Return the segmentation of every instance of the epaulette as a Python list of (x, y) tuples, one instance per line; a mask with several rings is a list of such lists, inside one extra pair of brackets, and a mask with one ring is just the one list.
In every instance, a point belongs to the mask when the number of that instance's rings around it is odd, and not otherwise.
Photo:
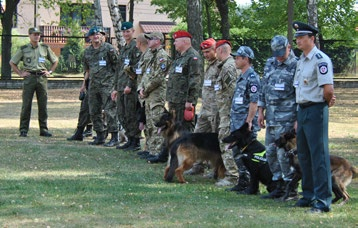
[(23, 45), (22, 47), (21, 45), (21, 50), (25, 50), (23, 49), (27, 48), (28, 45)]
[(315, 55), (317, 59), (319, 59), (323, 58), (321, 54), (319, 53), (318, 53)]
[(251, 78), (256, 76), (255, 75), (253, 72), (249, 74), (249, 78), (250, 76)]

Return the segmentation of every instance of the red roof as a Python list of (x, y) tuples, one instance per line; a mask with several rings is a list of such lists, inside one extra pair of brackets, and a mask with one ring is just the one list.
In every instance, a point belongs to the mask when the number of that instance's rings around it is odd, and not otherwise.
[(165, 34), (171, 33), (172, 28), (177, 24), (173, 22), (168, 22), (150, 21), (141, 21), (140, 20), (139, 25), (142, 29), (144, 33), (155, 32), (161, 32)]

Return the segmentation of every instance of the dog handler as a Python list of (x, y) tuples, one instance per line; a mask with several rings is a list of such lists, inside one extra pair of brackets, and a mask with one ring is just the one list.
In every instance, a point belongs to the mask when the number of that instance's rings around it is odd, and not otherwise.
[(300, 22), (294, 22), (293, 27), (296, 31), (295, 35), (298, 48), (303, 51), (297, 64), (294, 82), (294, 86), (296, 89), (296, 102), (298, 103), (297, 124), (297, 143), (298, 157), (302, 172), (302, 198), (298, 200), (295, 206), (300, 207), (311, 207), (308, 213), (316, 213), (329, 212), (332, 199), (332, 187), (328, 141), (328, 119), (329, 113), (328, 108), (334, 105), (335, 101), (333, 82), (333, 68), (332, 63), (329, 57), (315, 46), (315, 36), (318, 32), (318, 29), (310, 25)]

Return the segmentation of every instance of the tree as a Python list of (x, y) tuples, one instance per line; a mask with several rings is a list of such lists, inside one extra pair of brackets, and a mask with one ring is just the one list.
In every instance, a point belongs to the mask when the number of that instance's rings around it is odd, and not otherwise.
[(94, 4), (95, 16), (95, 21), (94, 25), (97, 26), (103, 27), (102, 13), (101, 8), (100, 0), (94, 0)]
[(201, 49), (200, 48), (200, 43), (202, 42), (203, 38), (202, 16), (202, 8), (200, 2), (200, 0), (187, 0), (187, 12), (188, 12), (187, 16), (188, 28), (188, 32), (193, 35), (192, 43), (193, 47), (197, 50)]
[(230, 37), (230, 28), (229, 15), (229, 11), (228, 0), (216, 0), (216, 5), (219, 11), (221, 18), (221, 30), (222, 38), (225, 39), (229, 39)]
[(110, 12), (112, 22), (114, 29), (115, 36), (117, 41), (117, 46), (119, 47), (123, 45), (124, 45), (125, 41), (124, 39), (120, 27), (121, 29), (121, 23), (123, 20), (119, 9), (117, 0), (107, 0), (108, 7)]

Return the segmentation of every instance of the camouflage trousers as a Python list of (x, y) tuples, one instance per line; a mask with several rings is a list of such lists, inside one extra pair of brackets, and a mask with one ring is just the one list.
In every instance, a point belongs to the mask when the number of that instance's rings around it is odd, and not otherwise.
[(178, 121), (182, 122), (183, 125), (188, 131), (193, 132), (194, 130), (195, 122), (195, 118), (191, 121), (185, 121), (184, 118), (185, 103), (175, 103), (169, 102), (169, 112), (173, 112), (175, 113), (176, 121)]
[(199, 114), (198, 117), (197, 122), (195, 126), (194, 132), (197, 133), (202, 133), (206, 132), (211, 133), (209, 132), (216, 133), (218, 132), (218, 125), (219, 121), (218, 120), (219, 116), (217, 112), (217, 115), (213, 114), (214, 115), (205, 115)]
[(238, 177), (238, 170), (237, 168), (234, 160), (232, 151), (231, 151), (227, 149), (226, 150), (227, 144), (223, 143), (222, 140), (224, 138), (230, 134), (230, 128), (229, 126), (224, 128), (219, 128), (219, 134), (218, 139), (219, 137), (220, 148), (222, 152), (222, 156), (224, 163), (225, 167), (227, 170), (229, 176), (233, 176)]
[(89, 109), (89, 97), (88, 92), (87, 92), (84, 98), (81, 102), (80, 110), (78, 118), (77, 128), (85, 128), (91, 121)]
[(293, 128), (293, 124), (292, 126), (270, 126), (266, 128), (265, 142), (266, 150), (266, 157), (271, 171), (273, 175), (273, 180), (278, 180), (283, 179), (286, 181), (290, 181), (292, 177), (294, 171), (289, 162), (289, 157), (285, 156), (285, 152), (284, 148), (278, 148), (275, 144), (275, 140), (279, 138), (281, 134), (289, 131)]
[(89, 108), (91, 119), (93, 123), (93, 129), (97, 132), (102, 132), (108, 130), (108, 132), (118, 132), (118, 119), (116, 113), (117, 106), (115, 102), (111, 100), (110, 89), (105, 87), (99, 88), (94, 88), (90, 87), (89, 92)]
[(132, 90), (129, 94), (123, 94), (123, 91), (118, 93), (117, 99), (118, 109), (118, 114), (119, 120), (123, 127), (125, 131), (126, 137), (139, 138), (141, 133), (139, 129), (139, 125), (137, 117), (137, 111), (140, 107), (140, 105), (138, 101), (138, 96), (135, 91), (136, 90)]
[(146, 142), (146, 148), (151, 154), (156, 155), (160, 153), (164, 140), (163, 136), (159, 134), (158, 136), (157, 132), (157, 128), (155, 125), (156, 122), (158, 122), (163, 112), (164, 106), (158, 105), (152, 108), (150, 108), (150, 106), (147, 101), (145, 105), (146, 121), (145, 130)]

